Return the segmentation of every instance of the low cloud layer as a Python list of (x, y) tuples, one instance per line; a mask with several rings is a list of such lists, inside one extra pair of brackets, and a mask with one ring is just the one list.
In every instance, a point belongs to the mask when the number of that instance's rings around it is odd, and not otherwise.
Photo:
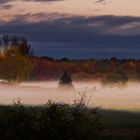
[[(41, 13), (39, 14), (35, 14), (33, 15), (29, 14), (22, 16), (18, 16), (12, 21), (8, 23), (2, 24), (0, 26), (0, 34), (17, 34), (25, 36), (32, 44), (36, 51), (36, 55), (48, 55), (58, 57), (66, 55), (66, 56), (71, 57), (89, 56), (92, 57), (111, 57), (111, 55), (120, 57), (123, 56), (131, 57), (132, 56), (139, 57), (140, 51), (140, 17), (122, 16), (115, 16), (111, 15), (107, 16), (96, 16), (92, 17), (76, 16), (62, 16), (55, 14), (49, 15)], [(41, 15), (43, 20), (36, 22), (29, 22), (27, 18), (40, 17), (41, 19)]]
[(111, 0), (96, 0), (95, 3), (98, 4), (104, 4), (104, 5), (108, 4), (112, 2)]
[[(19, 0), (21, 1), (25, 1), (30, 2), (28, 1), (39, 2), (49, 2), (60, 1), (64, 1), (62, 0)], [(15, 0), (0, 0), (0, 4), (6, 4), (10, 2), (17, 1)]]
[(0, 0), (0, 5), (3, 4), (5, 4), (12, 1), (13, 0)]
[(96, 0), (96, 3), (101, 3), (107, 1), (105, 0)]
[(62, 0), (21, 0), (24, 1), (29, 1), (42, 2), (48, 2), (51, 1), (49, 2), (54, 1), (64, 1)]

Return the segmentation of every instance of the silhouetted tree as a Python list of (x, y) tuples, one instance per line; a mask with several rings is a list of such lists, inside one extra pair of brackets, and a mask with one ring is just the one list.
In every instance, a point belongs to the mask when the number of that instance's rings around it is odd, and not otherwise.
[(72, 80), (70, 76), (67, 71), (64, 71), (63, 75), (61, 76), (60, 81), (59, 83), (62, 84), (72, 84)]
[(21, 54), (21, 55), (32, 56), (33, 54), (33, 49), (32, 49), (30, 44), (28, 44), (28, 42), (25, 38), (21, 36), (9, 35), (4, 35), (0, 38), (0, 42), (1, 50), (2, 50), (6, 48), (17, 47), (19, 50)]
[(61, 77), (59, 83), (59, 87), (67, 86), (68, 87), (73, 87), (72, 82), (72, 81), (71, 77), (67, 71), (64, 71), (64, 72)]

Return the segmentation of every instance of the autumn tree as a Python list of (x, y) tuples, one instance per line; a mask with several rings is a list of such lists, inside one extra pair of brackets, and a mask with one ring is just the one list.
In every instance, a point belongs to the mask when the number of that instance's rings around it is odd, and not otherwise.
[(30, 59), (32, 51), (30, 45), (29, 46), (27, 40), (22, 37), (14, 36), (10, 36), (6, 35), (1, 38), (1, 51), (0, 68), (0, 78), (8, 80), (11, 83), (17, 83), (23, 80), (27, 79), (27, 78), (32, 70), (33, 66)]

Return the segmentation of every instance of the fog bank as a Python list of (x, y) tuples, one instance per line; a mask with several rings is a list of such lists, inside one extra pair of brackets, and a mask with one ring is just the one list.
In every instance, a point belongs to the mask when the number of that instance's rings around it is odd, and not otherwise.
[(136, 110), (140, 110), (140, 83), (132, 82), (130, 82), (123, 86), (103, 86), (101, 83), (97, 82), (73, 82), (75, 89), (70, 91), (68, 90), (59, 90), (58, 87), (58, 81), (50, 81), (48, 82), (24, 82), (19, 85), (12, 86), (8, 85), (0, 84), (0, 104), (12, 104), (14, 99), (15, 100), (18, 98), (22, 100), (20, 101), (24, 104), (28, 104), (35, 105), (41, 104), (41, 105), (46, 103), (48, 99), (50, 99), (56, 102), (73, 103), (73, 100), (76, 99), (80, 98), (84, 93), (86, 102), (88, 102), (90, 97), (89, 107), (90, 106), (100, 106), (104, 108), (115, 109)]

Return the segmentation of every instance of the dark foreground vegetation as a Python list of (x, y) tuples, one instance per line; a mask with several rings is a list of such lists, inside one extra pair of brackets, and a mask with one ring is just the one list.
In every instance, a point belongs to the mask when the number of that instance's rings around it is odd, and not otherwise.
[(97, 109), (94, 109), (88, 110), (84, 104), (74, 104), (70, 106), (71, 105), (63, 104), (56, 104), (50, 101), (45, 105), (43, 106), (34, 107), (24, 106), (19, 103), (17, 103), (12, 106), (0, 106), (0, 140), (11, 140), (11, 138), (15, 140), (89, 140), (96, 139), (99, 137), (100, 127), (100, 117), (97, 111)]
[(132, 113), (123, 111), (103, 110), (96, 108), (89, 109), (83, 104), (78, 104), (76, 103), (72, 105), (62, 104), (58, 104), (48, 101), (47, 105), (39, 106), (24, 106), (19, 102), (11, 106), (0, 106), (0, 140), (12, 140), (10, 139), (19, 140), (26, 140), (24, 139), (33, 140), (42, 140), (40, 139), (49, 140), (123, 140), (136, 140), (140, 139), (140, 113)]

